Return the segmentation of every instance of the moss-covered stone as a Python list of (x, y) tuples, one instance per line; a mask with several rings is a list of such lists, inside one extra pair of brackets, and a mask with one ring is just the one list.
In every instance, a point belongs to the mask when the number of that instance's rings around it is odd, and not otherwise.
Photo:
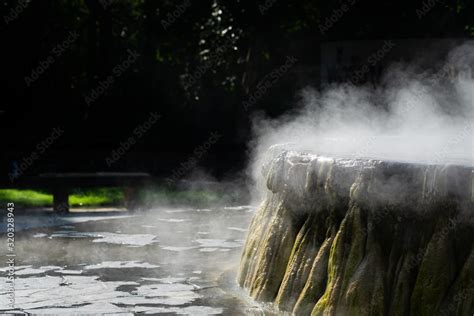
[(298, 315), (471, 315), (474, 311), (474, 213), (472, 201), (472, 170), (459, 166), (432, 166), (374, 161), (331, 159), (293, 152), (281, 152), (264, 167), (269, 191), (268, 197), (252, 221), (243, 254), (238, 280), (240, 285), (248, 289), (253, 298), (274, 303), (275, 308)]

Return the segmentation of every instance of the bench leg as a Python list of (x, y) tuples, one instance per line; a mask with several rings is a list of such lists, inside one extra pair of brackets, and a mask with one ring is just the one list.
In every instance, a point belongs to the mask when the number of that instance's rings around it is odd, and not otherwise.
[(137, 198), (138, 192), (137, 188), (128, 186), (123, 188), (124, 200), (125, 207), (130, 211), (132, 211), (136, 209), (138, 203), (137, 202)]
[(53, 192), (53, 211), (59, 213), (68, 213), (69, 211), (69, 202), (68, 197), (69, 199), (69, 194), (66, 190), (58, 189)]

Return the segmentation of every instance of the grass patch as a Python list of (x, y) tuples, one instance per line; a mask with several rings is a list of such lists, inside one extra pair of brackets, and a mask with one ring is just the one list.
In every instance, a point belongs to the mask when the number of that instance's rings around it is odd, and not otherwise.
[[(224, 204), (228, 205), (237, 203), (241, 203), (242, 198), (240, 196), (239, 191), (234, 188), (231, 190), (221, 187), (217, 189), (201, 188), (185, 188), (170, 187), (162, 185), (153, 185), (138, 191), (137, 204), (146, 208), (157, 206), (178, 206), (176, 207), (188, 206), (204, 208)], [(92, 188), (94, 189), (80, 190), (81, 189), (72, 190), (69, 196), (69, 203), (71, 207), (124, 206), (124, 195), (121, 188)], [(0, 191), (0, 203), (4, 203), (12, 202), (19, 206), (30, 207), (51, 207), (53, 203), (53, 198), (52, 193), (44, 190), (27, 190), (5, 189)]]
[[(123, 203), (123, 194), (121, 188), (96, 188), (98, 189), (80, 190), (73, 190), (69, 198), (69, 202), (72, 207), (84, 206), (86, 207), (119, 205)], [(27, 190), (5, 189), (0, 191), (0, 202), (3, 203), (14, 202), (16, 205), (33, 207), (52, 206), (53, 200), (53, 195), (45, 191)]]
[(3, 203), (13, 202), (17, 205), (32, 206), (43, 206), (52, 205), (53, 199), (52, 195), (42, 191), (24, 190), (9, 189), (0, 190), (0, 201)]
[(102, 206), (119, 205), (123, 203), (124, 198), (122, 189), (118, 188), (96, 188), (98, 189), (82, 190), (73, 191), (69, 198), (69, 202), (71, 206)]

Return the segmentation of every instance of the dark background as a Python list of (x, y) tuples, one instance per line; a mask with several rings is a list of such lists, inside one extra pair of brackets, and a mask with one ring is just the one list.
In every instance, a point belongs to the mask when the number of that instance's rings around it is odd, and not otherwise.
[[(26, 176), (43, 172), (80, 171), (146, 171), (160, 177), (170, 177), (174, 170), (193, 157), (195, 148), (206, 143), (213, 131), (221, 135), (220, 139), (196, 159), (196, 164), (220, 179), (235, 174), (245, 166), (253, 116), (264, 114), (276, 117), (298, 106), (297, 91), (307, 86), (320, 87), (321, 48), (324, 43), (347, 40), (441, 38), (471, 38), (474, 34), (474, 1), (379, 1), (368, 0), (348, 1), (210, 1), (206, 0), (172, 1), (150, 0), (123, 1), (75, 0), (71, 1), (33, 0), (29, 2), (5, 0), (1, 3), (1, 52), (0, 85), (3, 91), (0, 106), (1, 159), (0, 163), (1, 179), (5, 179), (27, 157), (59, 126), (65, 131), (52, 145), (21, 173)], [(255, 104), (246, 110), (243, 104), (265, 76), (285, 63), (289, 55), (298, 60)], [(161, 115), (160, 120), (113, 164), (109, 167), (105, 161), (135, 129), (150, 118), (151, 111)], [(125, 60), (130, 50), (141, 55), (88, 107), (85, 98)], [(52, 55), (55, 59), (29, 87), (24, 80)], [(58, 58), (52, 49), (66, 40), (71, 32), (77, 32), (78, 37)], [(206, 72), (190, 87), (185, 84), (209, 59), (214, 60)], [(186, 168), (183, 178), (194, 168)], [(324, 25), (331, 26), (322, 33)], [(175, 12), (176, 18), (167, 18)]]

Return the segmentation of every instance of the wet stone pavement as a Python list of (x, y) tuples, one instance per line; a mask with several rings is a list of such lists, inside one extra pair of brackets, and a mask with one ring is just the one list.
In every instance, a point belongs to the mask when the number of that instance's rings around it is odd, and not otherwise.
[[(50, 215), (26, 216), (16, 215), (17, 232), (15, 238), (15, 311), (37, 315), (98, 315), (102, 314), (123, 315), (145, 314), (176, 315), (260, 315), (259, 307), (237, 286), (235, 279), (241, 252), (249, 223), (255, 211), (251, 206), (206, 209), (178, 208), (154, 209), (144, 213), (134, 214), (114, 212), (109, 215), (67, 215), (51, 219)], [(0, 240), (0, 256), (4, 259), (0, 265), (0, 314), (14, 311), (9, 308), (7, 286), (7, 239), (3, 229)]]

